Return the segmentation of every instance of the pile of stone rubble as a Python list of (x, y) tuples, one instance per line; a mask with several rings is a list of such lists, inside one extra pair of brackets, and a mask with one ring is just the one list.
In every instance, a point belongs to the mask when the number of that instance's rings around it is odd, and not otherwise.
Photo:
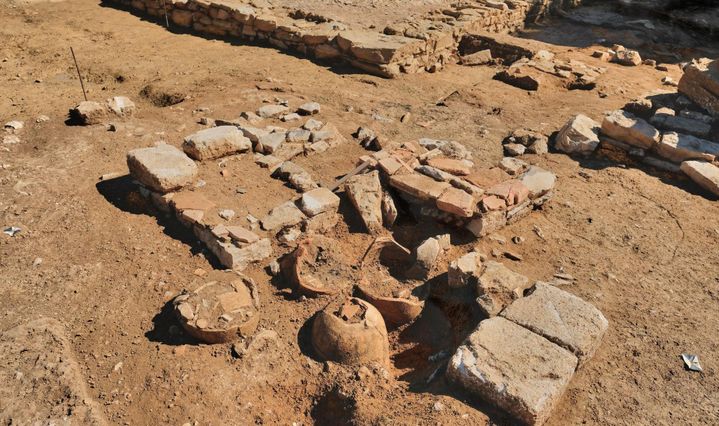
[(609, 150), (618, 150), (646, 164), (674, 173), (683, 173), (707, 190), (719, 196), (719, 165), (717, 158), (719, 151), (719, 60), (701, 59), (685, 66), (683, 76), (678, 85), (679, 93), (657, 93), (627, 104), (624, 109), (609, 112), (600, 123), (580, 114), (572, 117), (556, 136), (555, 146), (558, 150), (571, 154), (589, 155), (600, 146)]
[(386, 189), (390, 188), (409, 205), (410, 209), (418, 216), (431, 217), (444, 223), (466, 228), (477, 237), (482, 237), (518, 220), (542, 205), (552, 197), (556, 177), (550, 172), (517, 159), (506, 157), (495, 167), (484, 169), (475, 168), (470, 152), (458, 142), (429, 139), (420, 139), (417, 143), (411, 142), (394, 145), (359, 159), (375, 171), (355, 176), (347, 181), (346, 191), (369, 230), (374, 231), (383, 223), (390, 227), (396, 214), (393, 197)]
[[(204, 120), (217, 125), (187, 136), (182, 145), (183, 151), (162, 142), (153, 147), (131, 150), (126, 157), (131, 175), (141, 184), (142, 191), (161, 212), (174, 214), (182, 224), (190, 228), (226, 268), (240, 270), (271, 255), (273, 246), (268, 238), (261, 238), (251, 230), (239, 225), (228, 225), (207, 217), (216, 204), (198, 192), (187, 189), (196, 179), (199, 171), (195, 161), (201, 162), (247, 152), (255, 151), (255, 163), (272, 170), (272, 176), (285, 180), (300, 192), (306, 192), (300, 199), (289, 201), (273, 209), (259, 222), (265, 231), (284, 231), (284, 241), (299, 236), (300, 229), (313, 230), (317, 227), (325, 229), (337, 221), (322, 222), (328, 215), (312, 219), (329, 208), (315, 205), (325, 196), (335, 197), (334, 210), (339, 204), (339, 198), (330, 191), (318, 187), (308, 172), (289, 160), (298, 155), (322, 152), (345, 141), (333, 125), (309, 117), (301, 127), (287, 129), (279, 126), (253, 127), (254, 123), (264, 119), (279, 119), (286, 122), (296, 121), (319, 112), (321, 106), (313, 101), (299, 106), (295, 112), (290, 112), (288, 106), (271, 104), (263, 106), (256, 112), (245, 112), (239, 120)], [(235, 212), (220, 211), (220, 215), (231, 220)], [(256, 226), (257, 219), (252, 218), (252, 226)]]

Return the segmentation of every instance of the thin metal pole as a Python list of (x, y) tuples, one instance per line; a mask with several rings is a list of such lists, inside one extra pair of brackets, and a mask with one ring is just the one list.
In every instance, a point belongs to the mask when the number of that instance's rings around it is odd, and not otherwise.
[(86, 92), (84, 85), (79, 68), (74, 52), (73, 48), (71, 46), (70, 48), (71, 52), (77, 72), (80, 82), (84, 97), (84, 98), (86, 102), (88, 100)]
[(169, 23), (167, 11), (166, 6), (166, 0), (162, 0), (163, 9), (166, 23), (166, 28), (169, 29)]

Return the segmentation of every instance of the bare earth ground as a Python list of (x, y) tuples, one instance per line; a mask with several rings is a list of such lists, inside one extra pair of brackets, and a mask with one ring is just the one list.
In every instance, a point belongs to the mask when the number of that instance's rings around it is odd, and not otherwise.
[[(198, 129), (196, 108), (209, 107), (211, 117), (233, 117), (277, 96), (296, 106), (305, 98), (323, 104), (322, 120), (335, 123), (346, 136), (365, 123), (401, 141), (425, 137), (451, 138), (470, 146), (479, 165), (490, 165), (502, 157), (500, 140), (512, 129), (525, 126), (550, 134), (578, 111), (595, 117), (661, 85), (663, 74), (649, 67), (625, 68), (611, 64), (595, 92), (547, 88), (531, 94), (492, 80), (493, 68), (450, 66), (439, 74), (409, 75), (393, 81), (331, 69), (274, 50), (169, 32), (160, 26), (90, 0), (72, 0), (58, 3), (5, 4), (0, 13), (0, 121), (25, 120), (21, 144), (0, 146), (0, 165), (0, 225), (23, 228), (15, 237), (0, 235), (0, 325), (4, 392), (0, 392), (0, 420), (24, 424), (65, 415), (85, 424), (89, 411), (113, 424), (340, 424), (352, 417), (359, 424), (482, 424), (505, 421), (502, 416), (466, 399), (441, 377), (425, 383), (437, 364), (428, 365), (426, 357), (448, 347), (441, 339), (421, 339), (420, 334), (441, 335), (442, 322), (421, 321), (392, 339), (393, 366), (388, 379), (379, 372), (368, 377), (306, 357), (306, 322), (327, 300), (297, 300), (258, 267), (247, 272), (259, 285), (262, 306), (260, 328), (277, 332), (280, 339), (256, 343), (242, 359), (233, 357), (229, 345), (199, 345), (173, 333), (166, 303), (183, 288), (193, 288), (203, 281), (192, 272), (214, 266), (188, 232), (155, 216), (132, 195), (128, 178), (98, 184), (98, 176), (112, 172), (126, 173), (125, 152), (162, 139), (179, 146), (182, 137)], [(527, 241), (511, 248), (525, 258), (509, 266), (534, 279), (548, 279), (561, 268), (578, 279), (565, 289), (595, 304), (610, 320), (610, 328), (595, 358), (578, 372), (548, 424), (717, 424), (719, 420), (719, 314), (719, 203), (691, 183), (597, 159), (579, 161), (558, 153), (528, 159), (558, 174), (558, 191), (548, 208), (500, 231), (504, 237), (523, 236)], [(96, 100), (126, 94), (138, 103), (139, 113), (113, 133), (100, 126), (83, 128), (64, 125), (67, 110), (82, 99), (68, 50), (73, 45), (88, 80), (89, 97)], [(215, 164), (205, 168), (208, 187), (247, 188), (237, 212), (260, 215), (293, 193), (247, 158), (231, 164), (232, 176), (222, 179)], [(302, 161), (325, 184), (350, 169), (363, 150), (351, 142), (335, 151)], [(170, 108), (158, 108), (137, 95), (141, 88), (154, 80), (192, 95), (187, 101)], [(350, 256), (360, 254), (371, 238), (341, 224), (336, 231)], [(593, 47), (572, 48), (556, 45), (559, 56), (601, 65), (589, 56)], [(705, 373), (686, 372), (679, 357), (682, 352), (700, 354)], [(57, 319), (45, 334), (12, 328), (40, 318)], [(472, 247), (471, 243), (445, 254), (433, 275), (439, 275), (453, 258)], [(336, 384), (352, 393), (352, 398), (322, 397)], [(58, 386), (34, 386), (26, 380), (45, 370), (45, 380)], [(476, 244), (487, 254), (500, 243), (488, 239)], [(66, 373), (53, 367), (55, 353), (70, 366)], [(397, 120), (408, 110), (413, 114), (409, 124)], [(372, 120), (373, 113), (395, 120), (389, 123)], [(50, 122), (34, 123), (40, 113), (50, 116)], [(353, 413), (337, 403), (351, 401)], [(21, 402), (37, 407), (30, 415)], [(675, 67), (669, 74), (678, 80), (680, 71)], [(539, 226), (545, 241), (532, 231)], [(437, 101), (453, 93), (440, 107)]]

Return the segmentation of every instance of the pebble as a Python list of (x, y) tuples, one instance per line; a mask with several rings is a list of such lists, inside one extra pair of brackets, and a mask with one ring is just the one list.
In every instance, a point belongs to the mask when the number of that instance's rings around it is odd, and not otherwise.
[(239, 187), (237, 188), (236, 189), (236, 193), (239, 194), (244, 194), (248, 191), (245, 188)]
[(280, 266), (277, 260), (273, 260), (269, 265), (269, 269), (272, 276), (277, 276), (280, 272)]
[(4, 128), (11, 131), (15, 131), (20, 130), (24, 127), (24, 123), (22, 121), (14, 120), (9, 122), (5, 123)]
[(33, 262), (33, 267), (37, 267), (42, 264), (43, 260), (41, 257), (36, 257)]

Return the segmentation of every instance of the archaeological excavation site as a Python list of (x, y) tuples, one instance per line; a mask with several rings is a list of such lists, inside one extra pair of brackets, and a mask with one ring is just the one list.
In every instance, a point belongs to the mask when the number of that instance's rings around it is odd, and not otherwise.
[(0, 312), (0, 424), (5, 425), (607, 425), (718, 425), (719, 417), (719, 2), (702, 0), (7, 0), (0, 11)]

